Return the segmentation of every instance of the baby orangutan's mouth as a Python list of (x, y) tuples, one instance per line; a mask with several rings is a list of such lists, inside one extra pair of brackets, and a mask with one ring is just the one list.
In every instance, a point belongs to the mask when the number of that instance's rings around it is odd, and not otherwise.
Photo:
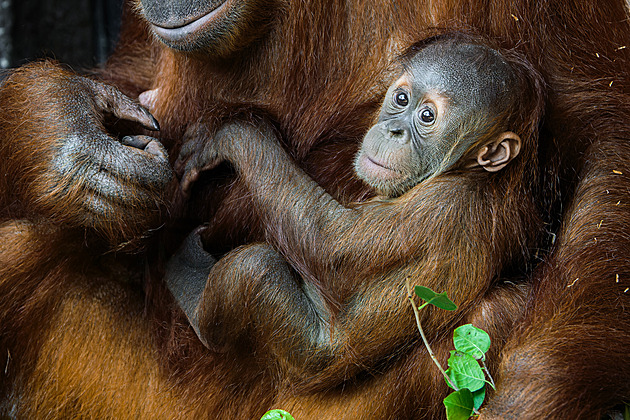
[(367, 158), (371, 164), (385, 170), (393, 172), (398, 173), (395, 169), (380, 161), (376, 160), (370, 156), (366, 155)]
[(386, 169), (390, 170), (392, 169), (388, 167), (384, 164), (375, 160), (375, 159), (369, 156), (367, 156), (368, 160), (373, 164), (377, 166), (379, 166)]
[(399, 171), (392, 167), (388, 164), (378, 159), (374, 158), (365, 153), (359, 163), (362, 167), (362, 172), (370, 177), (374, 177), (380, 179), (393, 179), (398, 178), (402, 175)]

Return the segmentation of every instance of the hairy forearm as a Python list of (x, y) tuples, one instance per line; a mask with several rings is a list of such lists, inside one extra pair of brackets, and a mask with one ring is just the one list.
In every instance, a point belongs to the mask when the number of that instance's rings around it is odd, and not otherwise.
[(37, 144), (30, 134), (32, 130), (29, 104), (33, 98), (28, 89), (22, 88), (29, 73), (23, 67), (13, 72), (6, 71), (0, 72), (0, 153), (3, 157), (0, 161), (0, 173), (3, 177), (0, 181), (0, 198), (9, 202), (29, 202), (24, 196), (27, 184), (24, 180), (27, 174), (39, 175), (38, 168), (33, 166), (33, 156), (37, 156), (38, 151), (46, 148), (46, 144)]
[(352, 208), (345, 208), (313, 180), (291, 159), (280, 145), (273, 130), (260, 123), (257, 128), (248, 124), (238, 123), (225, 128), (219, 133), (220, 143), (217, 147), (224, 148), (227, 159), (231, 161), (244, 183), (250, 191), (256, 210), (263, 220), (269, 238), (296, 266), (312, 268), (312, 261), (324, 261), (313, 274), (318, 275), (341, 274), (345, 271), (353, 272), (370, 267), (377, 261), (385, 267), (392, 259), (406, 258), (397, 245), (407, 233), (408, 226), (414, 228), (418, 214), (427, 213), (422, 208), (425, 204), (419, 203), (413, 212), (406, 205), (392, 206), (385, 203), (375, 203)]
[(344, 207), (331, 196), (302, 170), (295, 163), (280, 145), (274, 132), (263, 124), (260, 129), (246, 124), (235, 125), (225, 137), (228, 159), (232, 162), (242, 180), (250, 191), (256, 210), (263, 220), (269, 238), (285, 253), (302, 256), (306, 261), (321, 258), (322, 245), (329, 241), (331, 232), (342, 234), (350, 229), (361, 216), (359, 212)]

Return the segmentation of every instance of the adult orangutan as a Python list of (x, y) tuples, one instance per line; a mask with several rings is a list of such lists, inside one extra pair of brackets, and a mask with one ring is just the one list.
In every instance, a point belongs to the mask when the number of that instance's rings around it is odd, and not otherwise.
[[(203, 239), (215, 253), (263, 236), (244, 187), (225, 169), (223, 178), (201, 177), (183, 209), (162, 207), (172, 199), (165, 186), (171, 177), (160, 142), (172, 157), (179, 154), (179, 142), (186, 128), (203, 117), (211, 132), (232, 115), (254, 108), (272, 119), (289, 153), (307, 173), (341, 203), (362, 198), (369, 192), (352, 176), (352, 156), (395, 72), (389, 63), (413, 42), (430, 34), (429, 27), (475, 31), (525, 55), (543, 76), (550, 94), (539, 157), (547, 196), (541, 203), (557, 239), (539, 254), (543, 259), (502, 274), (468, 319), (494, 337), (491, 359), (498, 390), (488, 398), (484, 414), (488, 418), (595, 418), (630, 396), (630, 366), (626, 350), (630, 345), (630, 313), (625, 310), (630, 277), (628, 200), (629, 166), (627, 14), (623, 0), (561, 2), (523, 0), (495, 3), (455, 0), (363, 3), (355, 0), (305, 1), (179, 1), (137, 0), (128, 4), (120, 45), (104, 69), (88, 80), (51, 62), (33, 64), (13, 72), (0, 89), (0, 174), (0, 238), (0, 371), (3, 413), (20, 418), (115, 417), (257, 417), (271, 405), (286, 408), (300, 418), (440, 418), (445, 387), (422, 348), (414, 338), (367, 365), (353, 366), (350, 372), (292, 382), (243, 344), (238, 358), (204, 349), (178, 309), (164, 309), (169, 298), (158, 274), (175, 241), (144, 238), (166, 221), (163, 237), (183, 237), (182, 228), (209, 221), (212, 235)], [(117, 122), (121, 117), (151, 129), (157, 127), (147, 113), (103, 82), (107, 82), (147, 106), (161, 126), (158, 142), (136, 125)], [(435, 331), (431, 340), (442, 359), (448, 354), (448, 331)], [(111, 251), (148, 242), (147, 250), (137, 256)], [(386, 344), (374, 339), (373, 352)]]

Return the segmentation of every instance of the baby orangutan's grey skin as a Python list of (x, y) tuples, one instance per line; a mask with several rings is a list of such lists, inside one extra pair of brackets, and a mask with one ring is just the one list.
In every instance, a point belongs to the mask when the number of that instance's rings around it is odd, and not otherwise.
[(435, 43), (426, 47), (405, 63), (405, 72), (389, 89), (382, 105), (378, 121), (367, 133), (355, 162), (355, 170), (360, 178), (386, 196), (398, 196), (425, 179), (445, 172), (458, 163), (467, 168), (480, 166), (489, 171), (498, 171), (519, 153), (521, 140), (517, 134), (507, 130), (504, 111), (514, 98), (510, 88), (515, 82), (511, 68), (497, 52), (480, 45)]
[[(348, 378), (370, 369), (411, 341), (418, 334), (405, 297), (407, 279), (446, 293), (461, 306), (456, 315), (442, 311), (421, 313), (423, 326), (443, 338), (454, 323), (473, 319), (480, 328), (494, 325), (483, 316), (501, 316), (508, 306), (489, 298), (503, 269), (526, 261), (542, 227), (532, 192), (535, 183), (537, 131), (543, 107), (541, 83), (537, 73), (518, 56), (502, 55), (486, 47), (454, 40), (437, 40), (410, 56), (402, 77), (389, 89), (377, 124), (367, 133), (355, 163), (359, 176), (386, 196), (345, 208), (295, 164), (282, 147), (271, 125), (238, 121), (226, 124), (212, 137), (203, 124), (193, 127), (176, 165), (183, 170), (182, 189), (188, 190), (200, 171), (226, 160), (233, 166), (252, 201), (252, 207), (263, 224), (268, 243), (248, 244), (231, 251), (217, 261), (204, 250), (200, 235), (204, 228), (194, 231), (167, 265), (166, 283), (203, 343), (212, 350), (242, 352), (270, 358), (280, 369), (300, 377)], [(520, 152), (519, 159), (507, 165)], [(418, 370), (433, 368), (428, 364)]]

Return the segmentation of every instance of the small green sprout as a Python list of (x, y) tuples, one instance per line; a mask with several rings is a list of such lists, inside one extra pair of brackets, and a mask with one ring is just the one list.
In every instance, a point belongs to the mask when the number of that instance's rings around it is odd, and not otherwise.
[(292, 415), (285, 411), (280, 409), (274, 409), (267, 412), (262, 416), (261, 420), (294, 420), (294, 417)]
[(408, 281), (407, 283), (408, 296), (413, 308), (417, 326), (423, 341), (433, 361), (443, 375), (447, 383), (455, 391), (444, 399), (444, 403), (448, 420), (466, 420), (479, 414), (479, 409), (485, 398), (485, 388), (486, 382), (494, 388), (494, 382), (485, 365), (485, 355), (491, 344), (489, 335), (484, 331), (469, 324), (463, 325), (455, 329), (453, 339), (455, 350), (451, 351), (451, 355), (448, 360), (448, 369), (444, 370), (434, 354), (425, 335), (420, 322), (419, 311), (428, 305), (432, 305), (444, 310), (453, 311), (457, 309), (457, 305), (449, 299), (445, 293), (438, 293), (424, 286), (415, 286), (413, 290), (415, 295), (425, 301), (418, 307), (416, 303)]

